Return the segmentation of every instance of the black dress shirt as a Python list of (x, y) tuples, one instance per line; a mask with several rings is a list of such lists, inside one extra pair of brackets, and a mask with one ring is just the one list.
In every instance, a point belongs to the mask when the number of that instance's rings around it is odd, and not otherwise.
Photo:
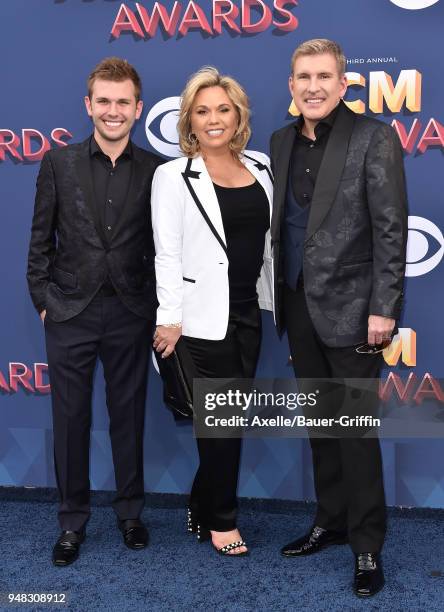
[[(122, 214), (130, 184), (133, 162), (133, 152), (130, 140), (122, 153), (116, 160), (114, 166), (109, 156), (104, 153), (93, 137), (91, 137), (90, 146), (91, 167), (95, 197), (99, 207), (101, 221), (104, 228), (104, 233), (109, 242), (119, 218)], [(105, 295), (111, 295), (115, 293), (114, 289), (108, 277), (101, 289), (101, 293)]]
[(313, 195), (319, 170), (331, 130), (338, 111), (337, 106), (327, 117), (318, 122), (314, 130), (316, 139), (312, 140), (302, 133), (304, 122), (302, 114), (295, 125), (296, 134), (290, 160), (284, 216), (283, 239), (283, 247), (281, 251), (283, 273), (286, 284), (295, 291), (298, 283), (302, 281), (303, 255), (303, 247), (309, 216), (309, 208)]
[(96, 199), (99, 205), (102, 221), (105, 231), (105, 236), (112, 235), (115, 225), (123, 210), (130, 183), (133, 156), (131, 143), (130, 140), (122, 153), (116, 160), (114, 167), (109, 156), (102, 151), (92, 136), (90, 150), (93, 181)]
[(311, 202), (319, 170), (328, 140), (338, 109), (338, 105), (328, 116), (320, 121), (315, 128), (315, 132), (316, 140), (312, 140), (304, 135), (302, 132), (304, 121), (302, 114), (299, 118), (295, 126), (296, 134), (290, 164), (291, 182), (294, 197), (301, 207), (307, 206)]

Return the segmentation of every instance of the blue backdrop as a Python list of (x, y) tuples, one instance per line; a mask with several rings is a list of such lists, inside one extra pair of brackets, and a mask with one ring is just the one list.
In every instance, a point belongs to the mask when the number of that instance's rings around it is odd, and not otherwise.
[[(0, 190), (2, 206), (0, 233), (2, 276), (0, 367), (0, 485), (54, 486), (50, 402), (42, 326), (28, 296), (25, 275), (36, 175), (44, 148), (84, 139), (92, 129), (83, 104), (87, 74), (104, 56), (115, 55), (128, 59), (140, 72), (144, 85), (144, 113), (132, 136), (137, 144), (170, 157), (177, 155), (175, 127), (177, 99), (188, 75), (207, 63), (238, 78), (250, 95), (253, 111), (253, 135), (249, 148), (267, 152), (270, 133), (292, 119), (287, 83), (291, 53), (302, 40), (325, 36), (340, 41), (349, 60), (348, 68), (351, 84), (347, 97), (353, 108), (394, 124), (404, 147), (410, 206), (408, 269), (405, 308), (402, 321), (404, 353), (390, 356), (384, 379), (392, 372), (401, 386), (414, 374), (411, 390), (431, 388), (427, 374), (442, 378), (442, 259), (444, 252), (442, 194), (444, 190), (442, 103), (444, 96), (442, 39), (444, 19), (444, 0), (355, 0), (346, 3), (329, 0), (202, 0), (194, 2), (122, 2), (111, 0), (7, 0), (0, 4), (2, 75), (0, 146)], [(161, 402), (159, 378), (153, 368), (150, 373), (145, 441), (146, 490), (161, 492), (188, 492), (196, 463), (196, 453), (190, 425), (176, 424)], [(245, 441), (239, 493), (244, 496), (314, 499), (309, 448), (306, 440), (265, 439)], [(443, 439), (383, 441), (388, 504), (444, 507)], [(101, 366), (96, 377), (91, 459), (91, 482), (95, 489), (113, 489), (114, 483)], [(291, 377), (286, 339), (277, 341), (270, 314), (264, 314), (264, 339), (258, 375)], [(442, 405), (444, 398), (438, 385), (432, 395)]]

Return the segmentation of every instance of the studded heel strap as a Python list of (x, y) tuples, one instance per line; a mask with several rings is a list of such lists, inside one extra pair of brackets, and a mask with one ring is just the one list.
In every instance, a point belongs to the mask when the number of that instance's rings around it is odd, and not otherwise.
[(220, 549), (218, 549), (218, 552), (223, 555), (229, 554), (230, 551), (234, 549), (239, 547), (246, 546), (246, 545), (245, 541), (238, 541), (229, 544), (225, 546)]

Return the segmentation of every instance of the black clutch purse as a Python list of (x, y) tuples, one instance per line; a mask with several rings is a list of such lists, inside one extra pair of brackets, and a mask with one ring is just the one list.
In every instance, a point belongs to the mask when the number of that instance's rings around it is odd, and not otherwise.
[(176, 419), (193, 418), (194, 413), (193, 408), (193, 379), (198, 376), (194, 363), (190, 355), (182, 338), (179, 338), (174, 351), (170, 356), (164, 359), (161, 357), (161, 353), (154, 351), (155, 356), (163, 383), (163, 398), (164, 402), (171, 411)]

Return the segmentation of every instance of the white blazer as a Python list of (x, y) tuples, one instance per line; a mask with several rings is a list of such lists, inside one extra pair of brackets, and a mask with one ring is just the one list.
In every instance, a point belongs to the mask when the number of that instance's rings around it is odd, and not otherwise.
[[(161, 165), (156, 169), (153, 179), (151, 197), (152, 220), (156, 252), (155, 263), (158, 305), (157, 325), (181, 322), (183, 335), (210, 340), (220, 340), (225, 337), (228, 325), (229, 311), (229, 292), (227, 246), (221, 214), (213, 184), (202, 157), (192, 158), (182, 157)], [(269, 202), (271, 221), (273, 182), (268, 156), (262, 153), (245, 151), (240, 159), (264, 188)], [(273, 270), (271, 252), (270, 232), (268, 230), (265, 242), (264, 263), (257, 286), (261, 309), (273, 310)]]

